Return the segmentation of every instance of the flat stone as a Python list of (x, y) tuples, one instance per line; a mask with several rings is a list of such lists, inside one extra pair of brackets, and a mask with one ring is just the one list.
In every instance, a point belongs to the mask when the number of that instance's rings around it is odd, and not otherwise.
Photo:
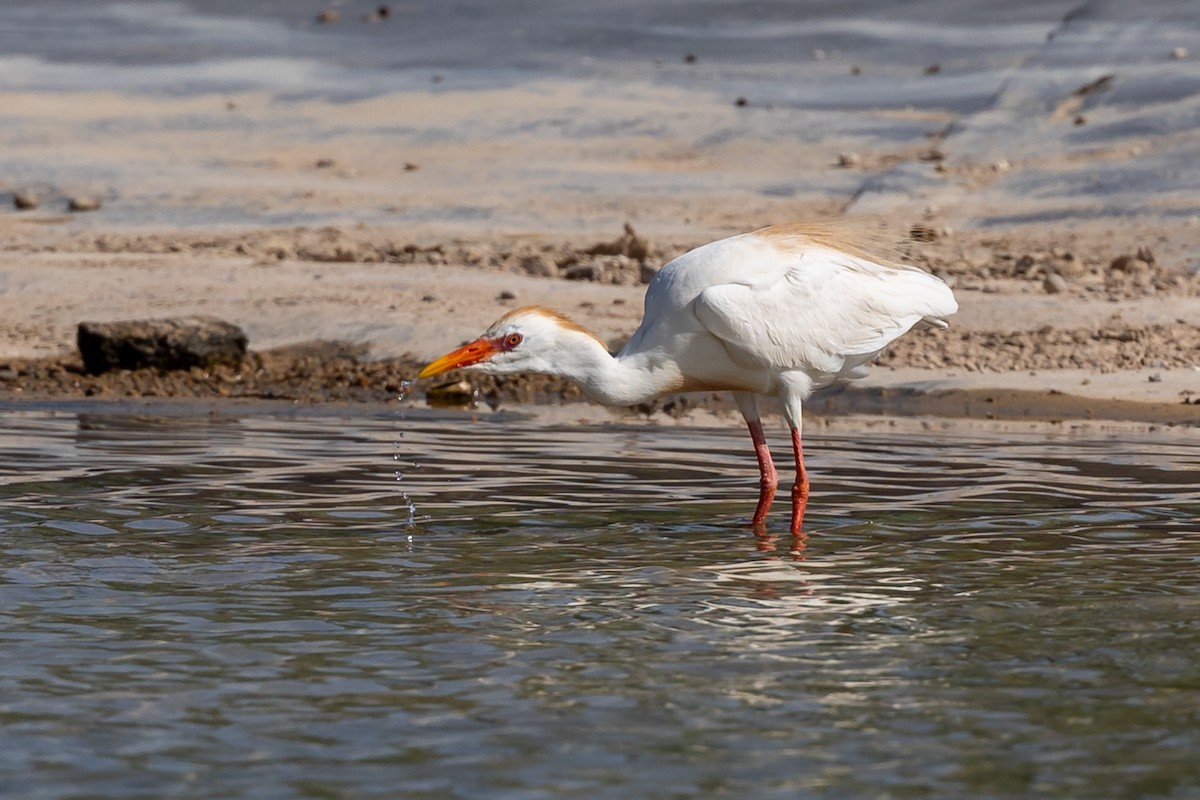
[(180, 318), (79, 323), (77, 334), (77, 344), (86, 369), (95, 375), (114, 369), (154, 368), (168, 370), (208, 367), (219, 364), (238, 365), (245, 356), (248, 342), (246, 334), (237, 326), (212, 317), (194, 316)]
[(1043, 284), (1044, 291), (1049, 294), (1057, 294), (1066, 292), (1069, 288), (1069, 284), (1065, 278), (1055, 272), (1051, 272), (1046, 274)]
[(68, 204), (68, 210), (76, 213), (96, 211), (101, 208), (102, 202), (100, 198), (92, 196), (74, 196), (69, 199)]

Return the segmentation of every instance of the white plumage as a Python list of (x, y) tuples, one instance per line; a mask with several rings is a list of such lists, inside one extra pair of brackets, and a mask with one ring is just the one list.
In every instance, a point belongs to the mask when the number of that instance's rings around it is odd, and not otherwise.
[(839, 227), (802, 224), (769, 228), (717, 241), (690, 251), (664, 266), (647, 286), (643, 322), (615, 357), (596, 336), (551, 310), (532, 306), (512, 311), (493, 324), (483, 336), (429, 364), (421, 373), (422, 379), (458, 367), (474, 367), (493, 373), (534, 372), (572, 377), (593, 400), (608, 405), (631, 405), (675, 392), (731, 390), (751, 432), (760, 466), (760, 497), (753, 523), (762, 527), (778, 483), (759, 418), (758, 395), (779, 396), (792, 434), (798, 476), (793, 495), (792, 532), (799, 535), (808, 492), (800, 442), (801, 404), (816, 389), (840, 380), (863, 377), (866, 365), (892, 341), (918, 324), (941, 326), (958, 308), (952, 292), (942, 281), (916, 268), (871, 256)]

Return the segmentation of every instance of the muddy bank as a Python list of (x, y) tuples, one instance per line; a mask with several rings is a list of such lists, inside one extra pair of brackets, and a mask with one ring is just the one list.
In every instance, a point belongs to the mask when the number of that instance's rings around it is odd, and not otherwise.
[(533, 376), (500, 378), (458, 373), (412, 390), (408, 385), (425, 363), (412, 355), (372, 361), (360, 345), (340, 342), (314, 342), (250, 353), (239, 365), (164, 371), (155, 369), (113, 370), (97, 375), (89, 374), (79, 356), (70, 355), (36, 359), (7, 359), (0, 362), (0, 398), (16, 399), (59, 400), (87, 398), (114, 399), (154, 398), (283, 400), (309, 404), (336, 402), (380, 403), (398, 400), (399, 396), (455, 407), (468, 407), (482, 402), (497, 407), (503, 403), (557, 403), (582, 399), (580, 391), (566, 380)]
[[(368, 359), (363, 347), (350, 343), (315, 342), (251, 353), (238, 365), (167, 371), (148, 369), (110, 371), (100, 375), (88, 374), (79, 356), (66, 356), (38, 359), (8, 359), (0, 362), (0, 402), (36, 402), (92, 399), (96, 402), (155, 399), (211, 401), (280, 401), (307, 406), (329, 404), (402, 404), (446, 408), (503, 410), (587, 402), (579, 388), (565, 379), (537, 376), (494, 377), (466, 371), (418, 384), (411, 383), (424, 361), (413, 356), (378, 360)], [(906, 372), (907, 382), (895, 386), (851, 385), (818, 391), (806, 407), (814, 416), (881, 415), (1029, 421), (1114, 420), (1169, 425), (1200, 426), (1200, 394), (1187, 390), (1169, 401), (1151, 402), (1081, 396), (1060, 389), (946, 388), (911, 381), (913, 369)], [(727, 393), (702, 393), (667, 397), (616, 412), (648, 417), (686, 419), (701, 411), (735, 415), (736, 409)], [(1055, 373), (1046, 373), (1046, 384), (1055, 384)], [(891, 360), (904, 360), (903, 350)]]

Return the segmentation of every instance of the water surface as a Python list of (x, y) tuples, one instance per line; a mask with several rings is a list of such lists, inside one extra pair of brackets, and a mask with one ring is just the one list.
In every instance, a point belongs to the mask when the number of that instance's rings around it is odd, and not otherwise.
[[(755, 468), (740, 426), (550, 425), (520, 418), (423, 415), (410, 418), (165, 416), (7, 412), (0, 442), (0, 795), (15, 797), (429, 798), (926, 797), (1190, 797), (1200, 785), (1200, 592), (1199, 449), (1187, 436), (812, 434), (807, 440), (814, 487), (806, 548), (791, 555), (788, 538), (760, 539), (740, 526), (754, 508)], [(786, 531), (786, 507), (778, 507), (770, 528)]]

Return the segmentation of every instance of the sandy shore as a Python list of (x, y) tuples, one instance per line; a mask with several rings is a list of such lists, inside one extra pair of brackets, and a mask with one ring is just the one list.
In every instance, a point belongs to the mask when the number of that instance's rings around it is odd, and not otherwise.
[[(1139, 48), (1110, 53), (1112, 64), (1058, 64), (1059, 48), (1108, 28), (1069, 23), (1030, 60), (1023, 51), (1048, 40), (1034, 29), (1014, 28), (1011, 52), (928, 67), (871, 65), (871, 52), (826, 54), (806, 65), (722, 66), (679, 59), (594, 65), (584, 77), (539, 76), (492, 86), (443, 83), (416, 89), (411, 73), (401, 88), (364, 97), (285, 96), (283, 88), (165, 95), (158, 85), (132, 92), (93, 86), (83, 67), (22, 62), (0, 93), (0, 398), (227, 397), (375, 401), (392, 398), (420, 363), (468, 339), (513, 306), (539, 304), (559, 309), (615, 344), (640, 320), (644, 274), (699, 243), (770, 224), (865, 210), (902, 240), (909, 259), (951, 282), (962, 306), (949, 331), (912, 333), (884, 354), (870, 379), (813, 407), (919, 414), (916, 398), (955, 397), (926, 405), (941, 414), (1053, 419), (1096, 417), (1177, 423), (1200, 422), (1200, 214), (1187, 178), (1199, 146), (1185, 125), (1200, 100), (1185, 89), (1200, 67), (1163, 46), (1175, 28), (1163, 23), (1141, 28)], [(78, 322), (195, 314), (213, 315), (243, 327), (256, 356), (229, 374), (84, 375), (72, 350)], [(467, 389), (489, 403), (573, 400), (572, 390), (557, 383), (471, 380)], [(603, 255), (628, 222), (647, 243), (644, 254)], [(659, 403), (659, 409), (719, 408), (720, 400)], [(1167, 87), (1158, 106), (1134, 101), (1145, 86)], [(746, 86), (780, 93), (778, 103), (733, 94)], [(820, 78), (822, 89), (789, 81), (794, 68)], [(99, 200), (94, 212), (68, 212), (71, 198)], [(16, 210), (17, 195), (35, 197), (37, 208)]]
[[(401, 231), (367, 227), (282, 230), (81, 233), (49, 217), (7, 215), (8, 247), (0, 256), (1, 394), (10, 400), (58, 398), (237, 398), (249, 400), (384, 402), (395, 398), (423, 362), (468, 338), (512, 306), (535, 303), (560, 308), (616, 345), (635, 328), (641, 315), (642, 275), (635, 259), (590, 253), (620, 236), (566, 242), (545, 236), (509, 235), (481, 241), (410, 239)], [(908, 245), (910, 258), (953, 282), (962, 307), (950, 330), (912, 333), (884, 354), (871, 377), (847, 390), (818, 395), (812, 405), (815, 414), (875, 413), (1021, 420), (1108, 419), (1172, 425), (1200, 421), (1200, 322), (1195, 314), (1200, 278), (1170, 264), (1129, 258), (1134, 242), (1081, 244), (1075, 236), (1051, 245), (1036, 236), (944, 233), (932, 242)], [(246, 328), (255, 353), (241, 368), (159, 374), (148, 370), (87, 376), (72, 348), (78, 321), (198, 313), (230, 320)], [(450, 377), (449, 404), (474, 399), (484, 407), (578, 401), (580, 394), (562, 380), (497, 380), (469, 374)], [(702, 395), (664, 400), (640, 413), (680, 415), (731, 409), (726, 398)], [(697, 242), (651, 239), (645, 263), (652, 269)], [(571, 265), (602, 265), (586, 281), (563, 278)], [(1049, 271), (1072, 276), (1066, 289), (1047, 289)]]

